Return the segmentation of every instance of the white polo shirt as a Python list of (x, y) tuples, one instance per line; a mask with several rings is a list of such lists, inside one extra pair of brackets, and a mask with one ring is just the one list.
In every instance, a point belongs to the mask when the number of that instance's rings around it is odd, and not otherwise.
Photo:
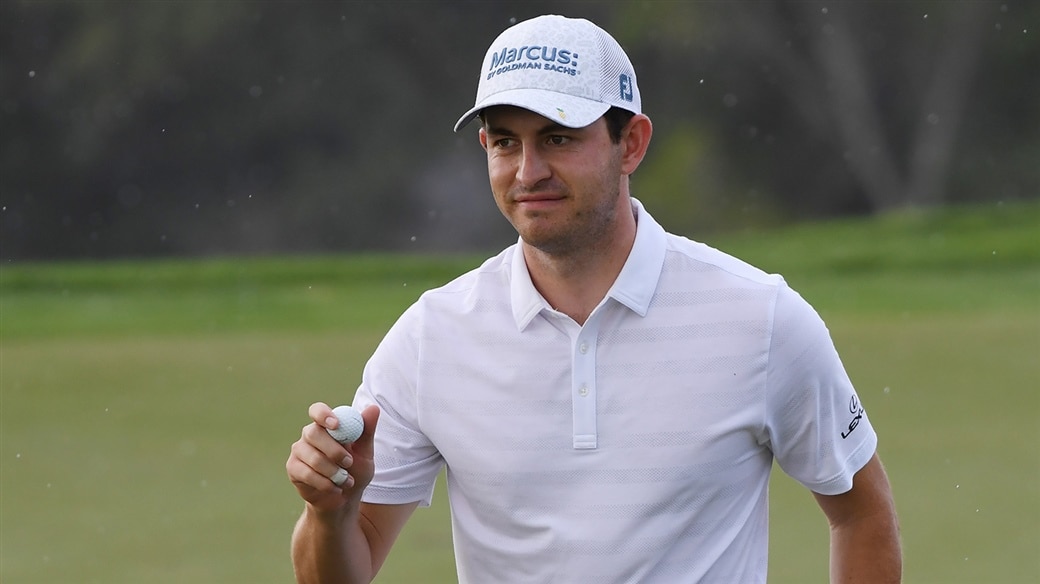
[(460, 583), (751, 583), (767, 581), (767, 487), (773, 458), (796, 480), (822, 495), (844, 493), (875, 450), (876, 438), (819, 315), (781, 279), (707, 246), (668, 233), (635, 201), (639, 221), (634, 246), (620, 276), (583, 326), (553, 310), (534, 288), (517, 244), (443, 287), (427, 292), (399, 318), (368, 362), (354, 405), (378, 404), (383, 410), (376, 433), (376, 477), (363, 496), (368, 503), (430, 503), (436, 476), (445, 464), (458, 574)]

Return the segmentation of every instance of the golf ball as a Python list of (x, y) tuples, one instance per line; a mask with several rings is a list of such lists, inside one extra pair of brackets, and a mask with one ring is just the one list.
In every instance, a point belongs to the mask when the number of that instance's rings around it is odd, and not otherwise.
[(328, 433), (339, 442), (343, 444), (351, 443), (357, 440), (363, 432), (364, 427), (364, 423), (360, 412), (352, 407), (347, 405), (342, 405), (333, 409), (333, 413), (339, 421), (337, 428), (333, 429), (327, 429)]

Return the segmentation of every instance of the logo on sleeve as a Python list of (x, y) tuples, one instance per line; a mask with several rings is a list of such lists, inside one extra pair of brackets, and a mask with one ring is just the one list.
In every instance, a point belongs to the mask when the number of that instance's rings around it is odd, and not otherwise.
[(841, 435), (842, 439), (847, 439), (857, 427), (862, 419), (864, 414), (864, 409), (861, 405), (856, 395), (853, 395), (850, 400), (849, 408), (849, 412), (854, 416), (849, 423), (847, 432), (842, 432)]

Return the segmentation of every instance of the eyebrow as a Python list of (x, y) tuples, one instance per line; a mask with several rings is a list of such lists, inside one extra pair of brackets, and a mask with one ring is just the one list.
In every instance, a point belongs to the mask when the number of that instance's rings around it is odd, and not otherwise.
[[(569, 128), (558, 123), (554, 122), (550, 122), (538, 130), (537, 135), (544, 135), (565, 131), (574, 130), (574, 128)], [(487, 133), (500, 136), (515, 137), (516, 133), (505, 127), (488, 125), (486, 128)]]

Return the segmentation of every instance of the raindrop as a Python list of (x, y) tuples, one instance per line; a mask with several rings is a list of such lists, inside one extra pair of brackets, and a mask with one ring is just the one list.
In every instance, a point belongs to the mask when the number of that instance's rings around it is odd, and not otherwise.
[(17, 453), (16, 455), (16, 459), (20, 459), (22, 455), (20, 454), (22, 453)]
[(821, 10), (822, 13), (824, 14), (828, 14), (829, 10), (827, 7), (823, 7)]
[(928, 16), (928, 14), (924, 14), (923, 18), (926, 19), (928, 19), (929, 14)]
[(410, 241), (413, 242), (414, 242), (418, 239), (414, 235), (410, 237)]
[(29, 78), (35, 78), (36, 74), (36, 73), (34, 70), (30, 70), (28, 74)]
[(885, 394), (889, 394), (890, 392), (890, 387), (886, 387), (888, 386), (884, 387), (883, 391)]
[(261, 96), (263, 92), (262, 87), (257, 85), (252, 85), (249, 90), (249, 95), (254, 98), (257, 98)]

